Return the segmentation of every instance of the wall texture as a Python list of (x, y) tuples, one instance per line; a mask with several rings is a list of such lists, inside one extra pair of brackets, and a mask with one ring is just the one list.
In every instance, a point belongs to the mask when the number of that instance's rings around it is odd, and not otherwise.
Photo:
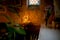
[[(20, 10), (18, 14), (19, 14), (19, 18), (15, 13), (13, 13), (7, 10), (7, 6), (2, 6), (5, 8), (5, 12), (3, 11), (4, 12), (0, 11), (0, 14), (5, 14), (6, 16), (10, 16), (12, 21), (16, 23), (18, 23), (23, 24), (25, 19), (27, 19), (28, 20), (27, 23), (29, 21), (35, 24), (36, 25), (40, 25), (44, 23), (45, 23), (45, 18), (46, 12), (45, 11), (45, 7), (49, 5), (52, 5), (51, 1), (45, 0), (40, 0), (41, 2), (40, 7), (33, 10), (28, 8), (28, 6), (26, 4), (26, 0), (22, 0), (22, 4), (20, 8), (19, 7)], [(9, 22), (9, 20), (3, 16), (0, 16), (0, 22)], [(26, 16), (27, 16), (27, 17), (26, 18)], [(28, 16), (28, 19), (27, 18)]]

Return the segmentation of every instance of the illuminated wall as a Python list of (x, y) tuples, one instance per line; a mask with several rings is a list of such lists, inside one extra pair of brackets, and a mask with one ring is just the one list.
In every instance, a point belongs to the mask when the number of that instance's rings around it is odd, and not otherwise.
[[(8, 15), (8, 16), (10, 16), (13, 22), (14, 21), (15, 23), (19, 23), (21, 24), (24, 23), (24, 21), (27, 22), (28, 21), (28, 22), (31, 22), (34, 23), (35, 25), (40, 25), (43, 24), (45, 22), (45, 14), (47, 13), (45, 12), (45, 6), (46, 6), (46, 4), (44, 0), (41, 0), (41, 3), (39, 9), (37, 8), (33, 10), (28, 8), (28, 6), (26, 5), (26, 0), (22, 0), (22, 4), (19, 12), (19, 15), (20, 17), (17, 16), (17, 15), (11, 12), (10, 12), (6, 9), (6, 12), (2, 14)], [(0, 16), (0, 22), (8, 22), (9, 20), (2, 16)], [(27, 17), (24, 17), (24, 16), (27, 16)], [(26, 21), (26, 20), (28, 20)], [(7, 8), (7, 7), (6, 8)], [(1, 13), (0, 13), (1, 14)], [(24, 19), (24, 20), (23, 20)]]

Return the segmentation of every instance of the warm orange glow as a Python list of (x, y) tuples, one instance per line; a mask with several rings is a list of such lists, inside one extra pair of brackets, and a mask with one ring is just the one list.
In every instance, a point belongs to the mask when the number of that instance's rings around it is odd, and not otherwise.
[(23, 18), (23, 23), (29, 23), (30, 21), (29, 20), (29, 16), (27, 15), (26, 14)]

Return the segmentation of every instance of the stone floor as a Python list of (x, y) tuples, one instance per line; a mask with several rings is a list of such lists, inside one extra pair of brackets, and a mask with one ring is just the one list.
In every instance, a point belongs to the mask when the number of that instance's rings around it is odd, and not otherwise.
[(54, 29), (42, 28), (40, 30), (39, 36), (39, 40), (60, 40), (60, 30)]

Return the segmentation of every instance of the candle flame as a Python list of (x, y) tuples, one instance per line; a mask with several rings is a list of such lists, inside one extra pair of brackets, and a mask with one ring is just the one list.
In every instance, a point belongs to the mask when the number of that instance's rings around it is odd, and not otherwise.
[(29, 16), (27, 15), (26, 14), (23, 18), (23, 23), (29, 23), (30, 21), (29, 20)]

